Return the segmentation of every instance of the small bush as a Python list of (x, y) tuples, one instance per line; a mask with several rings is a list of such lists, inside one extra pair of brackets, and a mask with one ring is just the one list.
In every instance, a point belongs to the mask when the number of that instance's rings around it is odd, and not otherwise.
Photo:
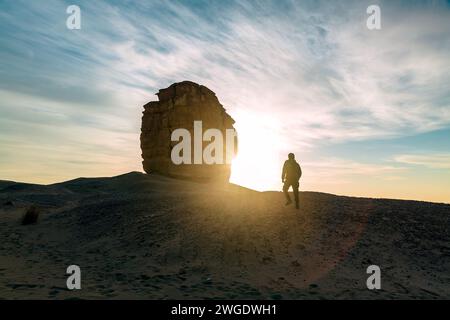
[(23, 217), (22, 221), (22, 225), (25, 225), (36, 224), (38, 220), (40, 212), (39, 211), (35, 206), (32, 206), (29, 208), (28, 209)]

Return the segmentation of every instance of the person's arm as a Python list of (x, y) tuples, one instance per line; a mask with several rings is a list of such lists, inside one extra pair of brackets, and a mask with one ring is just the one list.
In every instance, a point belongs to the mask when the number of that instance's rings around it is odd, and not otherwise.
[(281, 178), (281, 179), (283, 183), (286, 175), (286, 161), (283, 166)]
[(299, 180), (301, 178), (302, 174), (302, 170), (300, 165), (298, 163), (299, 175)]

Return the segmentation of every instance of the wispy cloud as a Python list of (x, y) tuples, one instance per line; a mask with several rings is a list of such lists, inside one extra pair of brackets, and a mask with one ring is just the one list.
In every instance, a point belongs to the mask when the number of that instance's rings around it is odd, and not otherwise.
[(331, 177), (343, 175), (347, 176), (351, 175), (374, 176), (384, 176), (387, 174), (391, 174), (404, 172), (405, 168), (397, 166), (373, 163), (371, 164), (337, 158), (325, 159), (318, 158), (317, 161), (311, 162), (303, 162), (303, 166), (310, 168), (312, 172), (315, 172), (316, 176)]
[[(77, 33), (64, 30), (64, 2), (54, 1), (45, 5), (29, 2), (12, 5), (14, 10), (2, 13), (7, 22), (14, 24), (17, 43), (8, 42), (23, 54), (28, 54), (27, 64), (45, 59), (58, 61), (64, 68), (47, 65), (40, 69), (39, 78), (48, 80), (67, 93), (59, 97), (50, 85), (45, 87), (35, 79), (31, 87), (41, 88), (36, 94), (46, 93), (60, 99), (86, 99), (95, 94), (99, 105), (108, 103), (113, 108), (150, 99), (152, 91), (176, 81), (190, 79), (206, 84), (216, 91), (232, 113), (240, 109), (269, 114), (281, 119), (285, 126), (281, 131), (296, 129), (296, 139), (306, 142), (313, 140), (344, 140), (409, 134), (441, 128), (450, 124), (449, 94), (445, 84), (450, 81), (449, 64), (450, 12), (444, 2), (439, 8), (398, 6), (382, 1), (383, 29), (375, 32), (365, 29), (367, 3), (350, 1), (337, 3), (324, 2), (312, 3), (295, 1), (254, 3), (248, 2), (232, 2), (227, 6), (211, 3), (204, 9), (196, 9), (187, 2), (168, 2), (122, 6), (113, 2), (81, 2), (84, 27)], [(24, 25), (16, 16), (26, 10), (38, 16)], [(39, 27), (43, 33), (25, 33)], [(16, 59), (16, 69), (21, 61)], [(71, 91), (78, 96), (70, 97)]]
[[(357, 180), (374, 181), (377, 179), (386, 181), (399, 180), (403, 179), (402, 175), (407, 171), (405, 167), (391, 165), (380, 163), (366, 163), (340, 158), (317, 158), (317, 160), (301, 162), (304, 173), (301, 182), (314, 187), (319, 186), (326, 189), (330, 186), (342, 186), (354, 185)], [(339, 187), (338, 189), (333, 192), (339, 192)]]
[(425, 155), (413, 154), (407, 154), (403, 155), (400, 155), (393, 157), (396, 162), (412, 165), (417, 165), (435, 169), (450, 169), (450, 154), (429, 154)]
[[(278, 4), (267, 2), (260, 6), (244, 2), (237, 3), (223, 10), (215, 23), (180, 3), (170, 3), (167, 14), (162, 19), (145, 21), (130, 40), (107, 49), (116, 54), (118, 68), (141, 76), (154, 86), (187, 78), (203, 83), (213, 88), (232, 113), (242, 108), (257, 113), (271, 114), (285, 124), (279, 131), (295, 133), (296, 139), (304, 142), (317, 141), (364, 139), (378, 137), (406, 135), (438, 129), (450, 125), (449, 93), (445, 86), (449, 79), (448, 45), (450, 37), (447, 31), (450, 27), (449, 11), (426, 8), (409, 9), (384, 3), (383, 30), (376, 32), (365, 29), (365, 3), (350, 2), (338, 4), (321, 3), (316, 6), (285, 1), (286, 11), (277, 10)], [(136, 12), (135, 21), (143, 21), (144, 17)], [(152, 38), (153, 43), (141, 44), (146, 37)], [(142, 6), (144, 16), (151, 8)]]

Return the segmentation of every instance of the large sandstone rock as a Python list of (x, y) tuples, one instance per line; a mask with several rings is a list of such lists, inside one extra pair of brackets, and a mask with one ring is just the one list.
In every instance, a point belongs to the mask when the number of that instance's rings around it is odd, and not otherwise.
[[(152, 101), (145, 105), (142, 119), (141, 138), (141, 145), (144, 171), (148, 173), (154, 172), (172, 177), (206, 181), (215, 181), (224, 182), (229, 180), (231, 167), (229, 164), (183, 164), (177, 165), (172, 162), (171, 155), (171, 150), (178, 142), (171, 142), (171, 134), (175, 129), (182, 128), (189, 130), (192, 137), (192, 158), (194, 154), (193, 147), (194, 133), (194, 121), (202, 121), (203, 132), (211, 128), (219, 129), (222, 133), (224, 138), (224, 147), (223, 154), (226, 155), (226, 129), (233, 129), (234, 120), (228, 115), (218, 100), (214, 92), (205, 87), (189, 81), (176, 83), (165, 89), (161, 89), (157, 94), (159, 101)], [(231, 152), (236, 153), (237, 139), (235, 139), (235, 149)], [(210, 143), (203, 142), (203, 148)]]

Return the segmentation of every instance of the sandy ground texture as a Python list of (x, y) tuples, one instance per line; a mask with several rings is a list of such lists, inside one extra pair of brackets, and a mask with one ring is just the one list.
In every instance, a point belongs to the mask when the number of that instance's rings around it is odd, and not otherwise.
[[(0, 181), (0, 299), (7, 299), (313, 299), (450, 299), (450, 205), (411, 201), (343, 197), (319, 193), (301, 192), (301, 210), (285, 206), (281, 192), (257, 192), (233, 185), (209, 185), (138, 173), (130, 173), (119, 177), (80, 179), (47, 186)], [(82, 274), (82, 290), (69, 291), (66, 286), (66, 267), (74, 264), (80, 266)], [(381, 268), (381, 290), (368, 290), (366, 286), (366, 268), (373, 263)], [(22, 226), (20, 222), (25, 210), (31, 205), (37, 205), (42, 212), (37, 224)]]

